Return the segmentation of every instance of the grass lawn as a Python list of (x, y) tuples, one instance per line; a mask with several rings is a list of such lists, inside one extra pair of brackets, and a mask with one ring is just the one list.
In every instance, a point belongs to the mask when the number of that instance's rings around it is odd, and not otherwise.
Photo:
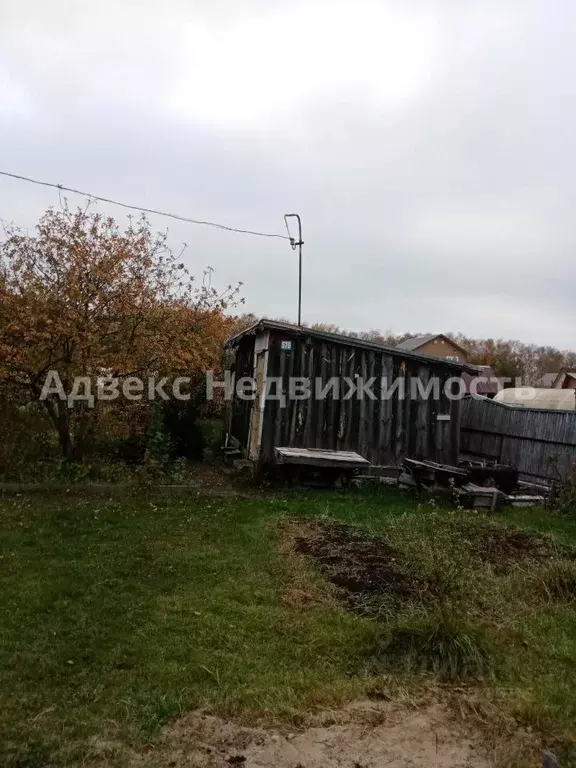
[[(375, 493), (287, 493), (248, 498), (209, 498), (182, 494), (99, 497), (60, 493), (0, 497), (0, 765), (12, 766), (75, 765), (102, 751), (102, 740), (109, 741), (108, 760), (122, 764), (121, 745), (138, 747), (154, 738), (160, 726), (173, 716), (195, 707), (208, 707), (220, 713), (247, 716), (262, 714), (295, 719), (315, 706), (335, 706), (370, 689), (414, 685), (445, 676), (442, 666), (416, 665), (419, 638), (440, 625), (452, 627), (447, 654), (481, 650), (486, 669), (468, 683), (467, 693), (477, 711), (509, 714), (531, 727), (562, 755), (562, 765), (576, 765), (576, 571), (565, 550), (545, 560), (529, 554), (500, 564), (496, 540), (481, 533), (506, 524), (553, 536), (559, 545), (576, 544), (576, 520), (529, 509), (491, 518), (438, 507), (392, 490)], [(305, 558), (293, 556), (280, 544), (291, 520), (302, 518), (331, 518), (349, 523), (371, 536), (385, 536), (411, 570), (433, 587), (434, 600), (397, 603), (376, 596), (363, 616), (339, 603), (326, 579)], [(404, 638), (406, 654), (390, 653), (389, 641)], [(294, 599), (300, 594), (313, 595), (310, 601)], [(456, 680), (445, 685), (463, 688)]]

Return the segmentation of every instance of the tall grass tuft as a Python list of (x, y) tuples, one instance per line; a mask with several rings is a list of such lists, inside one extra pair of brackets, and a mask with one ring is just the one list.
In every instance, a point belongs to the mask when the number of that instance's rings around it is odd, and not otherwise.
[(480, 679), (489, 674), (491, 665), (491, 655), (484, 639), (478, 630), (469, 626), (459, 617), (451, 616), (443, 611), (438, 611), (433, 618), (405, 626), (398, 627), (392, 631), (389, 641), (384, 649), (384, 656), (401, 664), (411, 671), (433, 672), (443, 679)]
[(546, 568), (541, 576), (540, 582), (544, 592), (550, 601), (555, 602), (571, 602), (576, 600), (576, 563), (563, 560), (553, 560)]

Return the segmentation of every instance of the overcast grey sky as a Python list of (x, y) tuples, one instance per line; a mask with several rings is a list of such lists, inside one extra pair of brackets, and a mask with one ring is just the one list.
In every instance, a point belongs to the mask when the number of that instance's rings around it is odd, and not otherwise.
[[(304, 317), (309, 322), (324, 321), (355, 329), (379, 328), (400, 331), (459, 331), (476, 336), (494, 335), (575, 348), (576, 308), (576, 98), (576, 4), (571, 0), (347, 0), (163, 0), (98, 0), (0, 0), (0, 168), (135, 203), (241, 227), (284, 233), (283, 213), (298, 210), (305, 226)], [(260, 315), (296, 317), (297, 260), (286, 241), (261, 239), (169, 222), (172, 246), (188, 243), (187, 261), (198, 275), (210, 263), (218, 283), (245, 281), (246, 309)], [(31, 228), (47, 205), (57, 203), (58, 193), (0, 177), (0, 216)], [(123, 222), (124, 211), (101, 205)], [(153, 226), (165, 227), (168, 222), (152, 216)]]

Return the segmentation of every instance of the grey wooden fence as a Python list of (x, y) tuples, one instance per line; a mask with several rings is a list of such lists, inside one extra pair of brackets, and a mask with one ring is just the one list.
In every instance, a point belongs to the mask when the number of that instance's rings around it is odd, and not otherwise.
[(576, 461), (576, 412), (512, 407), (484, 398), (469, 397), (463, 400), (461, 414), (461, 453), (479, 458), (494, 459), (502, 463), (516, 467), (526, 479), (566, 480)]

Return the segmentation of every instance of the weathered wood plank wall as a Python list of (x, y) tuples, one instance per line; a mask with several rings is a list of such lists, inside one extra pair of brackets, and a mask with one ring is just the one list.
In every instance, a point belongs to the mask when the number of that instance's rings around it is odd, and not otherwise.
[[(241, 445), (248, 449), (249, 437), (249, 431), (253, 402), (235, 397), (227, 404), (226, 427), (229, 434), (238, 440)], [(234, 374), (236, 381), (244, 377), (249, 377), (253, 375), (254, 365), (254, 338), (241, 340), (235, 351), (233, 361), (229, 371)]]
[[(271, 329), (270, 336), (267, 376), (282, 379), (282, 393), (286, 396), (285, 408), (278, 400), (267, 400), (262, 435), (261, 456), (264, 461), (273, 461), (275, 446), (283, 446), (356, 451), (375, 465), (397, 465), (404, 456), (455, 464), (459, 449), (459, 418), (460, 402), (445, 397), (444, 390), (446, 380), (455, 376), (455, 370), (440, 361), (427, 363), (377, 350), (355, 346), (351, 338), (349, 345), (304, 335), (295, 338)], [(353, 381), (386, 377), (390, 387), (397, 377), (404, 377), (407, 396), (403, 400), (396, 391), (390, 399), (351, 398), (342, 399), (348, 387), (343, 383), (344, 376)], [(331, 391), (325, 399), (314, 398), (298, 400), (289, 399), (289, 377), (319, 378), (324, 386), (332, 376), (340, 379), (341, 387), (337, 393)], [(442, 394), (440, 399), (420, 397), (411, 399), (411, 381), (418, 376), (424, 387), (430, 376), (437, 376)], [(292, 342), (289, 350), (281, 346), (284, 339)], [(450, 418), (437, 420), (439, 414)], [(375, 384), (375, 395), (380, 392)]]
[(568, 476), (576, 460), (576, 412), (515, 408), (483, 398), (466, 398), (462, 404), (461, 431), (461, 452), (482, 458), (494, 459), (517, 468), (521, 474), (534, 478), (564, 481)]

